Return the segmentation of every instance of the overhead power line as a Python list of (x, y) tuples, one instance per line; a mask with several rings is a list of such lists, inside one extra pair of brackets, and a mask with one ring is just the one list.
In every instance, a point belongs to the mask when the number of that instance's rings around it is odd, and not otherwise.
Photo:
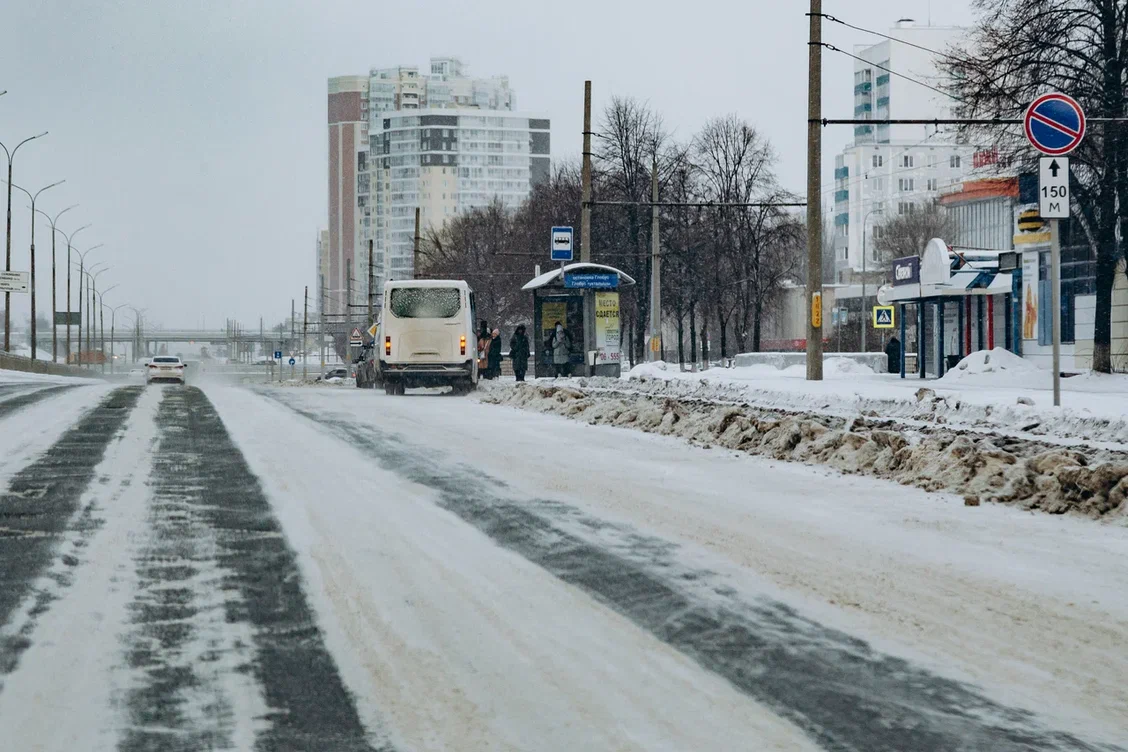
[(874, 67), (936, 92), (942, 95), (950, 98), (958, 102), (962, 102), (961, 99), (943, 90), (914, 78), (898, 72), (886, 67), (840, 49), (833, 45), (824, 42), (820, 45), (831, 51), (840, 53), (858, 61)]
[(911, 47), (954, 61), (959, 61), (955, 56), (942, 52), (896, 37), (880, 32), (851, 24), (828, 14), (820, 14), (822, 18), (852, 29), (873, 35)]

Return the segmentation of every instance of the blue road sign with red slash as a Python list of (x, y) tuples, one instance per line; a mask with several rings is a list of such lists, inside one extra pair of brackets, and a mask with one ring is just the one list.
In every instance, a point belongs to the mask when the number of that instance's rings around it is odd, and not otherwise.
[(1039, 151), (1050, 156), (1062, 156), (1076, 148), (1081, 142), (1084, 136), (1086, 125), (1085, 115), (1080, 105), (1072, 98), (1064, 94), (1054, 92), (1039, 96), (1027, 109), (1024, 120), (1025, 133), (1031, 144)]

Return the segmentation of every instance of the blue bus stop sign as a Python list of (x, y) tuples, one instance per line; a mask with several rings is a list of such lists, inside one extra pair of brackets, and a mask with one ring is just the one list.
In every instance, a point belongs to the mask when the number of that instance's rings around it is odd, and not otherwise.
[(275, 351), (274, 354), (274, 359), (277, 360), (281, 360), (283, 355), (282, 351)]
[(1085, 115), (1080, 105), (1072, 98), (1064, 94), (1055, 92), (1039, 96), (1027, 109), (1024, 120), (1024, 127), (1027, 138), (1037, 150), (1049, 156), (1063, 156), (1077, 147), (1081, 142), (1084, 136), (1086, 125)]

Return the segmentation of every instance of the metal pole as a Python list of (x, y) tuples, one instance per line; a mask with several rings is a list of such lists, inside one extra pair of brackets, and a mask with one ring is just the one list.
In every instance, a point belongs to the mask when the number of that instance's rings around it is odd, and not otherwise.
[(113, 376), (115, 369), (114, 365), (115, 347), (114, 341), (116, 329), (116, 308), (111, 310), (111, 343), (110, 372)]
[(1053, 382), (1053, 399), (1055, 408), (1061, 404), (1060, 383), (1061, 370), (1060, 365), (1061, 322), (1060, 287), (1060, 257), (1061, 253), (1059, 227), (1059, 219), (1050, 219), (1051, 243), (1051, 296), (1052, 318), (1052, 360)]
[[(659, 221), (658, 206), (652, 206), (651, 229), (651, 255), (650, 326), (651, 335), (650, 350), (648, 360), (652, 362), (657, 361), (661, 356), (661, 342), (662, 338), (661, 323), (661, 267)], [(659, 192), (657, 157), (655, 153), (652, 164), (651, 187), (652, 198), (653, 202), (658, 202)]]
[[(419, 266), (420, 236), (420, 208), (416, 206), (414, 216), (413, 258), (413, 279), (420, 279)], [(351, 332), (351, 323), (350, 325), (350, 334)]]
[(901, 304), (899, 312), (900, 316), (900, 340), (901, 344), (900, 351), (900, 378), (903, 379), (906, 377), (906, 350), (907, 346), (906, 331), (906, 323), (905, 314), (906, 308), (905, 304)]
[[(82, 363), (83, 338), (82, 340), (83, 319), (84, 289), (85, 276), (84, 261), (84, 254), (80, 254), (79, 296), (78, 323), (76, 326), (76, 340), (77, 346), (76, 365), (81, 367)], [(68, 328), (68, 344), (69, 342), (69, 326)]]
[(302, 348), (303, 380), (308, 378), (307, 358), (308, 348), (308, 285), (304, 286), (303, 311), (303, 329)]
[(31, 334), (31, 357), (33, 361), (37, 360), (37, 332), (36, 309), (36, 279), (35, 256), (35, 245), (34, 241), (35, 235), (35, 195), (31, 202), (31, 229), (30, 252), (30, 283), (31, 287), (30, 294), (31, 318), (30, 322)]
[(319, 369), (319, 374), (324, 371), (326, 359), (325, 348), (325, 337), (326, 329), (325, 325), (326, 307), (326, 288), (324, 278), (322, 278), (320, 290), (320, 301), (319, 324), (319, 354), (320, 362)]
[(587, 80), (584, 85), (584, 100), (582, 141), (583, 145), (581, 179), (582, 183), (580, 247), (581, 253), (581, 261), (586, 263), (592, 261), (591, 234), (591, 182), (592, 178), (591, 149), (591, 81)]
[[(12, 155), (8, 154), (7, 207), (6, 254), (6, 271), (11, 271), (11, 241), (12, 219)], [(4, 352), (10, 352), (10, 293), (5, 291), (4, 338)]]
[(291, 357), (295, 346), (296, 336), (295, 327), (296, 329), (296, 316), (295, 299), (291, 299), (291, 336), (290, 345)]
[(100, 369), (103, 374), (105, 371), (104, 334), (104, 303), (102, 303), (104, 296), (99, 297), (99, 303), (98, 316), (100, 324), (99, 352), (100, 356)]
[[(821, 38), (822, 0), (810, 0), (809, 28), (808, 115), (807, 196), (808, 274), (807, 285), (808, 325), (807, 329), (806, 376), (807, 380), (823, 380), (823, 354), (821, 320), (822, 275), (821, 164), (821, 128), (819, 122), (821, 118)], [(819, 317), (816, 326), (815, 305), (819, 306)]]
[[(374, 281), (374, 240), (369, 238), (368, 271), (368, 320), (370, 325), (375, 323), (374, 302), (375, 298)], [(308, 309), (308, 285), (306, 288), (306, 306)]]
[[(346, 284), (346, 336), (345, 343), (346, 361), (345, 368), (348, 369), (352, 359), (351, 340), (351, 332), (353, 327), (352, 310), (352, 273), (351, 259), (346, 259), (346, 271), (347, 275)], [(418, 221), (419, 210), (417, 207), (416, 215)]]

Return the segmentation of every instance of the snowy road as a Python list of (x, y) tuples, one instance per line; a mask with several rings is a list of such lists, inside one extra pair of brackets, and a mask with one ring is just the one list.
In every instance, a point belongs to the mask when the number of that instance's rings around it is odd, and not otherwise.
[(0, 384), (0, 745), (16, 750), (852, 750), (1128, 750), (1128, 530), (998, 507), (965, 508), (957, 499), (803, 466), (774, 463), (625, 430), (592, 426), (443, 395), (394, 396), (344, 389), (145, 388), (43, 383)]

